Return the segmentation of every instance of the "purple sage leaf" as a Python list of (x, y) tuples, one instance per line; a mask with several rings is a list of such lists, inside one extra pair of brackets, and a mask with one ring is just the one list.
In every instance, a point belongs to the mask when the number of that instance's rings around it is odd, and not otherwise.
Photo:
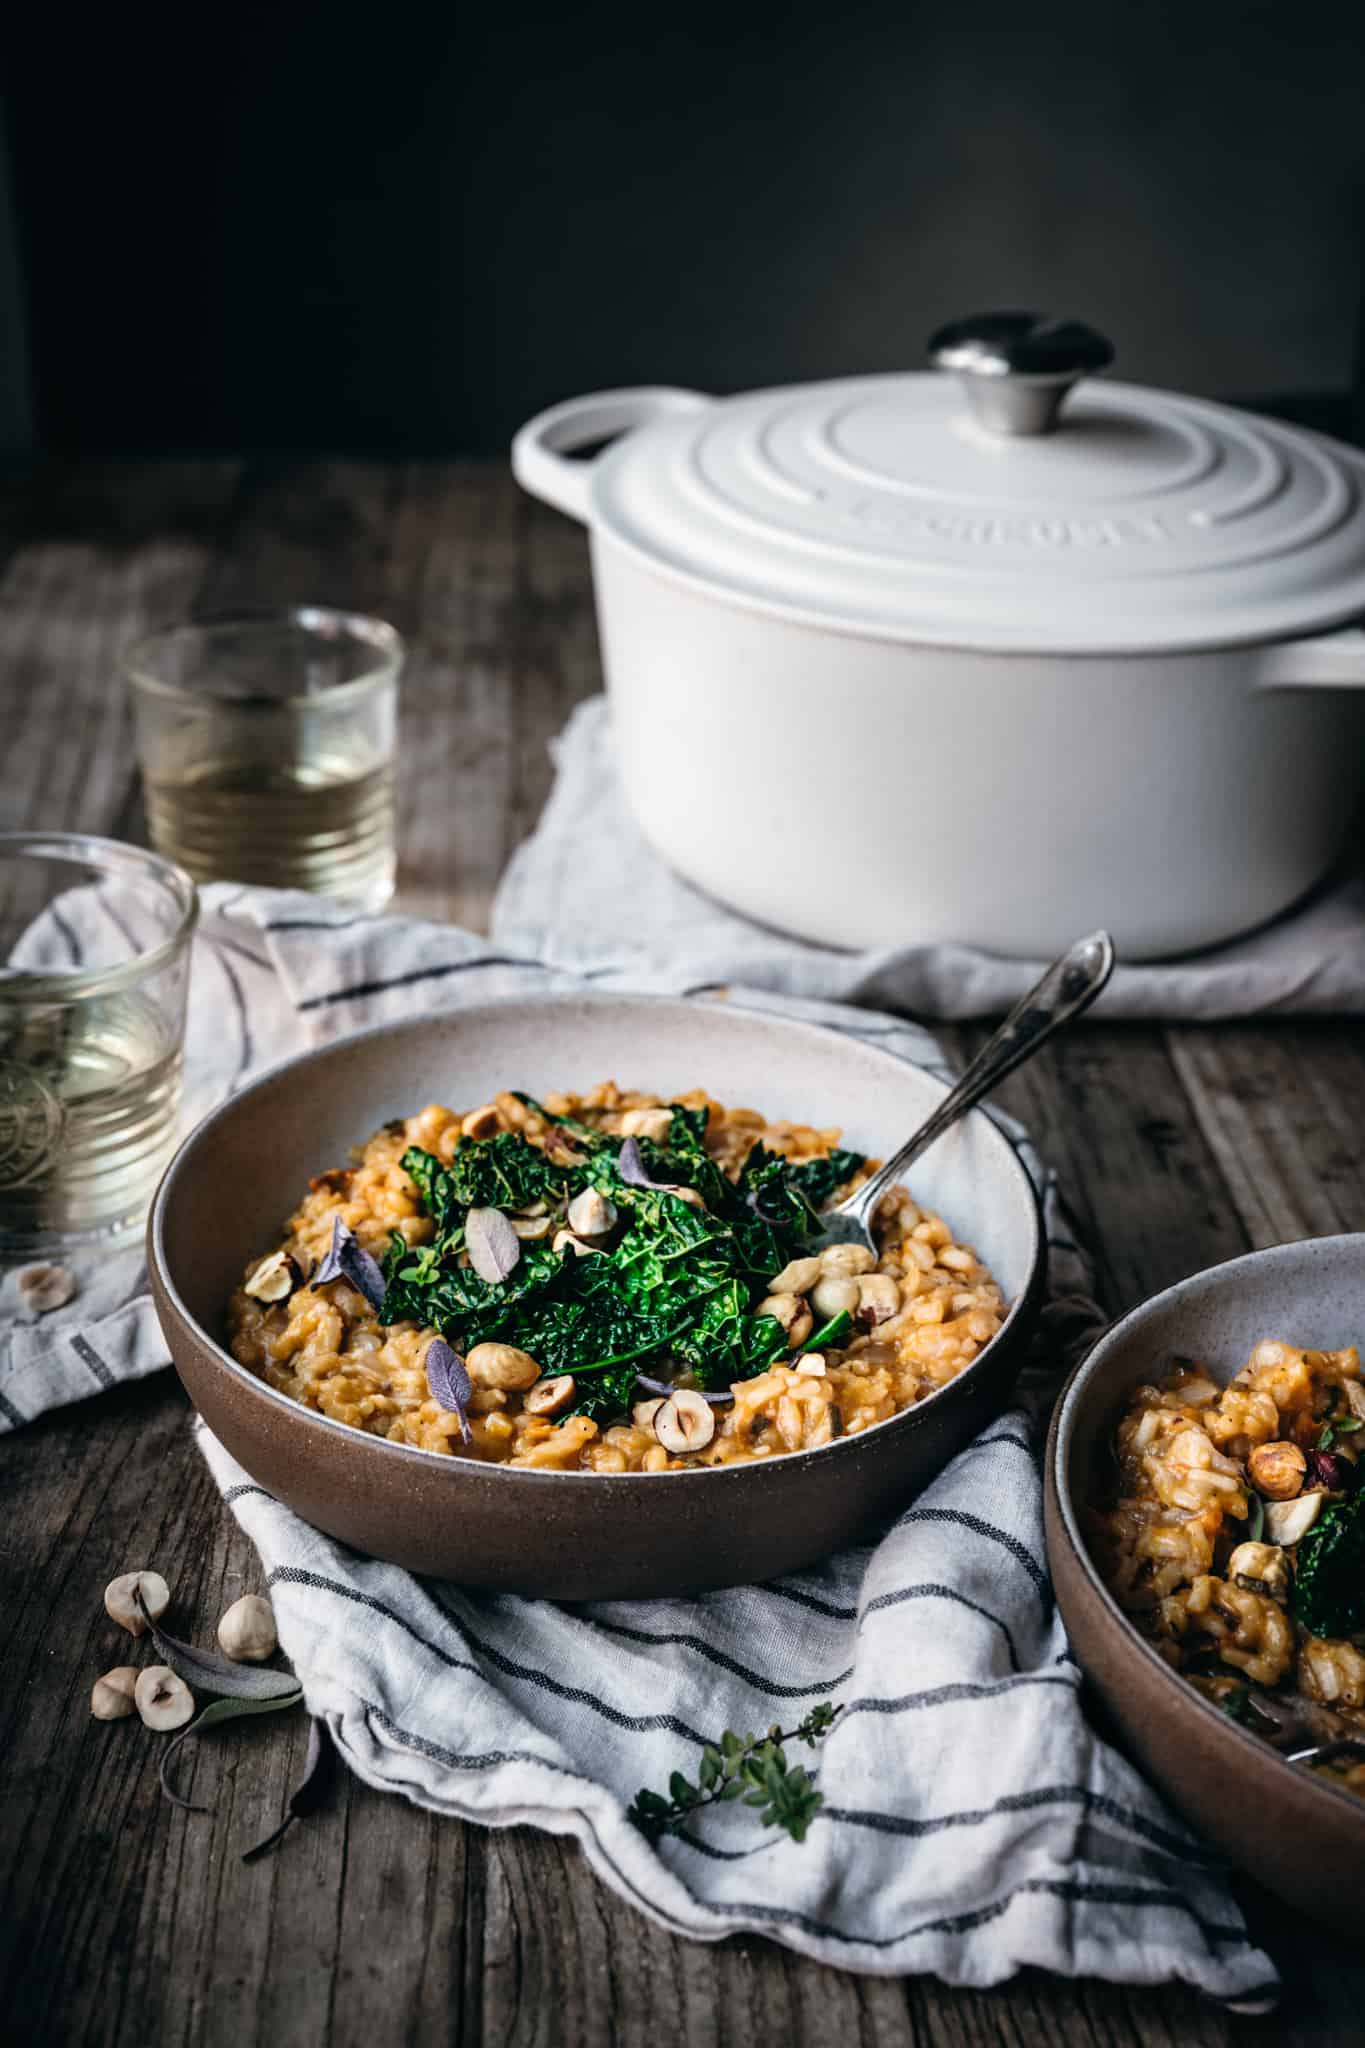
[(252, 1862), (276, 1846), (296, 1819), (307, 1817), (321, 1806), (334, 1775), (336, 1754), (327, 1726), (320, 1716), (311, 1720), (307, 1754), (303, 1775), (290, 1796), (285, 1816), (276, 1829), (243, 1853), (242, 1862)]
[(1349, 1492), (1353, 1489), (1357, 1474), (1353, 1462), (1334, 1450), (1324, 1451), (1313, 1449), (1306, 1452), (1307, 1466), (1306, 1478), (1309, 1486), (1321, 1486), (1333, 1491)]
[(428, 1347), (424, 1362), (429, 1390), (432, 1397), (442, 1409), (457, 1415), (460, 1423), (462, 1439), (467, 1445), (471, 1440), (471, 1433), (467, 1418), (467, 1406), (472, 1394), (472, 1384), (463, 1360), (449, 1343), (438, 1336)]
[(299, 1682), (293, 1674), (238, 1663), (214, 1652), (197, 1648), (166, 1633), (149, 1614), (139, 1588), (138, 1603), (154, 1643), (163, 1658), (191, 1687), (222, 1696), (255, 1702), (278, 1701), (298, 1691)]
[(664, 1190), (670, 1185), (653, 1180), (646, 1169), (637, 1139), (633, 1136), (626, 1139), (618, 1155), (617, 1166), (621, 1179), (629, 1185), (647, 1189)]
[(617, 1165), (621, 1179), (629, 1185), (674, 1196), (686, 1200), (694, 1194), (695, 1190), (670, 1182), (663, 1182), (653, 1179), (646, 1169), (637, 1139), (633, 1136), (625, 1141), (618, 1156)]
[(364, 1250), (339, 1214), (335, 1217), (331, 1244), (311, 1281), (314, 1286), (344, 1278), (358, 1289), (376, 1312), (383, 1310), (386, 1287), (381, 1267), (371, 1254)]
[(270, 1699), (258, 1700), (219, 1698), (203, 1709), (193, 1721), (178, 1733), (162, 1752), (158, 1773), (162, 1791), (173, 1804), (187, 1812), (206, 1813), (211, 1809), (184, 1799), (175, 1790), (170, 1780), (169, 1767), (181, 1744), (210, 1726), (229, 1720), (287, 1709), (299, 1704), (304, 1696), (296, 1681), (291, 1692)]
[(334, 1217), (332, 1238), (329, 1248), (312, 1276), (312, 1284), (316, 1286), (344, 1277), (343, 1252), (348, 1241), (353, 1241), (353, 1234), (339, 1214)]
[(468, 1211), (465, 1221), (465, 1243), (471, 1265), (480, 1278), (490, 1284), (502, 1284), (515, 1268), (521, 1258), (521, 1242), (506, 1215), (500, 1210), (490, 1207), (474, 1207)]

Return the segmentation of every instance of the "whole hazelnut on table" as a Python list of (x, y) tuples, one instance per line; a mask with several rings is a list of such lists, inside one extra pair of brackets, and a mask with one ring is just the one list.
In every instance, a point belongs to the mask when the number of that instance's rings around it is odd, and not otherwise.
[(218, 1641), (225, 1655), (236, 1661), (261, 1662), (273, 1654), (279, 1642), (271, 1603), (261, 1595), (249, 1594), (239, 1599), (226, 1610), (217, 1626)]
[(147, 1631), (147, 1621), (142, 1611), (143, 1605), (152, 1621), (158, 1621), (169, 1605), (170, 1591), (165, 1579), (155, 1571), (144, 1570), (123, 1574), (109, 1583), (104, 1595), (106, 1611), (112, 1619), (134, 1636), (139, 1637)]
[(91, 1713), (94, 1718), (107, 1721), (131, 1716), (135, 1710), (135, 1687), (139, 1672), (134, 1666), (114, 1667), (95, 1681), (91, 1693)]

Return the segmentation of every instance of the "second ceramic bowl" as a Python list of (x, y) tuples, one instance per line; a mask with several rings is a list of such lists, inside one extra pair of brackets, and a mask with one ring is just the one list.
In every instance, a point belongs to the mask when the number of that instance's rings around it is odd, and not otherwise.
[(830, 1031), (724, 1004), (641, 998), (573, 996), (494, 1004), (368, 1031), (291, 1061), (232, 1098), (190, 1135), (167, 1171), (148, 1225), (152, 1290), (177, 1370), (208, 1424), (254, 1479), (316, 1526), (370, 1555), (469, 1583), (565, 1600), (674, 1594), (767, 1578), (829, 1554), (907, 1500), (1001, 1408), (1017, 1372), (1045, 1272), (1035, 1192), (1011, 1144), (979, 1111), (948, 1132), (914, 1169), (910, 1184), (989, 1265), (1013, 1306), (1002, 1330), (964, 1372), (931, 1398), (880, 1426), (817, 1450), (754, 1463), (660, 1475), (567, 1473), (493, 1465), (401, 1446), (330, 1420), (289, 1400), (235, 1362), (222, 1342), (225, 1301), (249, 1258), (268, 1250), (312, 1175), (339, 1163), (385, 1121), (433, 1102), (475, 1105), (500, 1088), (583, 1090), (609, 1077), (667, 1095), (703, 1085), (719, 1100), (842, 1130), (850, 1145), (883, 1156), (943, 1099), (944, 1083), (879, 1049)]
[(1169, 1370), (1175, 1355), (1194, 1358), (1220, 1383), (1232, 1378), (1261, 1338), (1280, 1338), (1300, 1348), (1338, 1348), (1365, 1340), (1365, 1235), (1348, 1235), (1268, 1248), (1194, 1275), (1139, 1306), (1107, 1331), (1073, 1375), (1054, 1415), (1046, 1456), (1046, 1519), (1048, 1555), (1060, 1608), (1074, 1651), (1137, 1761), (1197, 1828), (1239, 1865), (1300, 1908), (1358, 1941), (1365, 1884), (1365, 1800), (1282, 1758), (1190, 1687), (1133, 1628), (1104, 1587), (1084, 1538), (1080, 1515), (1112, 1430), (1134, 1386)]

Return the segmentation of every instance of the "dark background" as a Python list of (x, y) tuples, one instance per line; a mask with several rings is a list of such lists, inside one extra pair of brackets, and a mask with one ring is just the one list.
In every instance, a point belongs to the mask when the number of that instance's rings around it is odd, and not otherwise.
[(1117, 341), (1120, 374), (1246, 400), (1344, 395), (1353, 383), (1365, 237), (1365, 9), (1263, 0), (1177, 6), (1074, 0), (1048, 5), (838, 5), (689, 11), (437, 6), (412, 0), (248, 0), (195, 7), (77, 8), (12, 0), (2, 35), (11, 197), (8, 293), (0, 184), (0, 346), (7, 350), (8, 433), (62, 447), (288, 449), (433, 453), (501, 448), (526, 414), (553, 399), (620, 382), (675, 382), (710, 389), (921, 364), (924, 335), (943, 318), (1017, 302), (1090, 318)]

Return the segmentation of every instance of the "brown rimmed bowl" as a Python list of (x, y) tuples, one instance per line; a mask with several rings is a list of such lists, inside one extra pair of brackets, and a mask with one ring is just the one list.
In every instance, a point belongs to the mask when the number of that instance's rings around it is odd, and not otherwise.
[(878, 1048), (832, 1031), (719, 1002), (576, 995), (503, 1002), (372, 1029), (287, 1062), (233, 1097), (191, 1133), (168, 1168), (149, 1219), (148, 1256), (155, 1303), (179, 1376), (211, 1429), (258, 1483), (318, 1528), (378, 1558), (471, 1584), (565, 1600), (675, 1594), (764, 1579), (806, 1565), (855, 1539), (910, 1498), (1001, 1409), (1016, 1376), (1045, 1276), (1043, 1236), (1034, 1189), (1012, 1145), (987, 1117), (975, 1111), (927, 1153), (910, 1178), (915, 1193), (980, 1253), (1013, 1305), (1002, 1330), (959, 1377), (920, 1405), (864, 1433), (768, 1462), (671, 1473), (609, 1475), (507, 1468), (394, 1444), (304, 1409), (235, 1362), (223, 1343), (225, 1304), (247, 1261), (271, 1247), (311, 1176), (339, 1163), (385, 1121), (435, 1101), (471, 1105), (510, 1085), (533, 1093), (586, 1088), (608, 1077), (668, 1095), (701, 1085), (727, 1104), (758, 1104), (768, 1115), (842, 1127), (848, 1144), (884, 1156), (947, 1092), (940, 1080)]
[(1301, 1348), (1334, 1349), (1365, 1340), (1365, 1235), (1353, 1234), (1274, 1246), (1198, 1273), (1146, 1301), (1110, 1328), (1075, 1370), (1054, 1413), (1045, 1462), (1047, 1549), (1058, 1602), (1077, 1659), (1093, 1684), (1132, 1756), (1189, 1820), (1239, 1867), (1351, 1940), (1359, 1940), (1365, 1883), (1365, 1800), (1280, 1757), (1263, 1740), (1232, 1721), (1170, 1668), (1127, 1620), (1102, 1583), (1085, 1541), (1079, 1517), (1115, 1426), (1135, 1385), (1171, 1369), (1175, 1356), (1195, 1358), (1218, 1382), (1228, 1382), (1261, 1338), (1278, 1338)]

